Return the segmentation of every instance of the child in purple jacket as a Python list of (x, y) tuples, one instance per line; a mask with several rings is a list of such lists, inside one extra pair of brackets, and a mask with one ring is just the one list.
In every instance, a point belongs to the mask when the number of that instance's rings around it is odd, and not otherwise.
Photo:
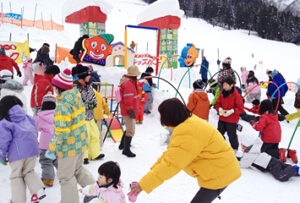
[(44, 184), (45, 185), (51, 187), (53, 186), (54, 179), (55, 177), (54, 166), (57, 167), (57, 162), (56, 158), (55, 160), (50, 159), (45, 156), (46, 152), (49, 148), (49, 142), (51, 139), (53, 135), (54, 131), (54, 110), (56, 106), (56, 100), (55, 96), (51, 94), (48, 94), (43, 97), (41, 110), (37, 115), (35, 118), (36, 123), (38, 131), (40, 131), (41, 132), (39, 142), (40, 156), (39, 161), (41, 165), (42, 171), (42, 180)]
[(38, 142), (38, 133), (33, 118), (26, 114), (22, 108), (22, 103), (16, 96), (5, 96), (0, 101), (0, 159), (2, 164), (6, 165), (7, 161), (8, 161), (11, 168), (11, 176), (10, 174), (12, 203), (26, 202), (26, 186), (28, 187), (31, 194), (32, 194), (31, 203), (37, 203), (46, 196), (44, 192), (44, 186), (39, 176), (35, 173), (34, 169), (37, 157), (39, 153)]

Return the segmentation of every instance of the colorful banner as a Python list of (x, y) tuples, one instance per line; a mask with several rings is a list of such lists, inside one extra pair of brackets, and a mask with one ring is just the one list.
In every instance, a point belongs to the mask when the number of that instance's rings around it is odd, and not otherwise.
[(21, 14), (9, 13), (0, 13), (0, 17), (3, 18), (7, 18), (21, 21), (22, 19), (22, 15)]
[[(19, 14), (11, 13), (0, 13), (0, 21), (4, 23), (15, 24), (13, 25), (28, 27), (33, 27), (44, 30), (52, 30), (63, 31), (64, 29), (63, 25), (58, 24), (55, 22), (51, 20), (46, 21), (44, 20), (35, 20), (35, 21), (22, 18), (23, 17)], [(1, 27), (1, 23), (0, 25)]]
[(16, 63), (22, 63), (26, 62), (26, 58), (30, 56), (29, 47), (29, 42), (27, 41), (23, 42), (25, 43), (14, 42), (4, 41), (0, 41), (0, 47), (2, 47), (5, 49), (6, 53), (6, 55), (10, 57), (16, 61)]
[[(134, 64), (138, 66), (156, 66), (156, 57), (149, 54), (135, 54), (135, 57)], [(168, 57), (165, 55), (160, 55), (159, 58), (159, 63), (160, 67), (162, 64), (160, 63), (164, 62), (164, 60)], [(168, 62), (165, 63), (163, 68), (168, 68)]]
[(56, 46), (56, 51), (55, 62), (57, 63), (61, 63), (61, 61), (65, 61), (67, 60), (72, 64), (76, 64), (76, 62), (73, 58), (73, 57), (70, 53), (70, 49), (69, 49), (62, 47)]

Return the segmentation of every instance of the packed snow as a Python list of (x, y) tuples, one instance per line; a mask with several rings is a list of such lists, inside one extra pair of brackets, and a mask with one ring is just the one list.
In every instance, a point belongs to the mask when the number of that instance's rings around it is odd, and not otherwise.
[(184, 13), (184, 11), (180, 9), (178, 0), (158, 0), (145, 8), (137, 17), (137, 24), (141, 24), (141, 23), (149, 21), (162, 17), (170, 15), (172, 16), (176, 16), (180, 18), (183, 17)]
[[(179, 29), (179, 52), (188, 43), (192, 43), (204, 50), (204, 54), (210, 62), (210, 70), (212, 74), (218, 71), (218, 67), (216, 63), (218, 56), (217, 50), (219, 49), (220, 61), (229, 55), (233, 60), (233, 67), (238, 73), (240, 67), (244, 66), (251, 71), (256, 64), (256, 75), (261, 82), (267, 80), (265, 73), (266, 69), (277, 69), (283, 74), (287, 81), (296, 81), (300, 75), (299, 64), (300, 47), (293, 44), (261, 39), (253, 31), (248, 36), (248, 31), (242, 30), (229, 31), (209, 24), (202, 20), (190, 18), (182, 18), (181, 25)], [(110, 160), (117, 161), (121, 168), (121, 178), (125, 185), (124, 192), (128, 193), (130, 182), (138, 180), (147, 173), (152, 165), (165, 150), (164, 138), (165, 130), (160, 124), (157, 108), (162, 101), (175, 95), (175, 91), (168, 85), (160, 80), (160, 88), (154, 90), (154, 104), (152, 114), (144, 116), (144, 125), (137, 125), (136, 134), (133, 140), (132, 151), (137, 154), (136, 158), (130, 159), (121, 154), (117, 144), (107, 138), (102, 150), (106, 157), (100, 161), (92, 161), (86, 166), (97, 178), (97, 169), (102, 163)], [(300, 202), (300, 177), (293, 177), (287, 182), (283, 183), (276, 180), (270, 174), (251, 169), (242, 169), (242, 176), (225, 190), (221, 195), (221, 200), (217, 199), (213, 202), (236, 203), (244, 202), (249, 203), (256, 202), (260, 203), (271, 202), (280, 203), (284, 202), (295, 203)], [(30, 46), (38, 48), (45, 42), (50, 43), (51, 55), (54, 56), (56, 44), (70, 49), (79, 36), (79, 26), (65, 24), (65, 31), (61, 32), (53, 31), (44, 31), (33, 28), (22, 28), (12, 25), (0, 24), (0, 41), (8, 41), (10, 32), (13, 40), (22, 42), (27, 39), (27, 32), (30, 36)], [(142, 192), (137, 199), (137, 203), (189, 203), (199, 189), (196, 179), (181, 172), (149, 194)], [(129, 24), (135, 24), (137, 16), (147, 8), (147, 4), (139, 0), (109, 0), (113, 7), (106, 23), (106, 32), (114, 34), (115, 38), (114, 42), (124, 41), (124, 25)], [(155, 33), (149, 37), (131, 29), (128, 37), (128, 41), (134, 40), (138, 44), (138, 52), (155, 55), (156, 41)], [(0, 203), (7, 203), (10, 199), (10, 167), (0, 165)], [(100, 73), (102, 82), (108, 82), (118, 85), (119, 80), (126, 70), (114, 67), (104, 67), (92, 65)], [(60, 10), (64, 2), (59, 0), (38, 1), (38, 6), (48, 17), (54, 10), (57, 20), (61, 18)], [(246, 145), (251, 144), (258, 134), (247, 122), (240, 121), (244, 131), (238, 133), (240, 142)], [(289, 123), (285, 121), (281, 122), (282, 132), (282, 140), (279, 146), (286, 148), (296, 125), (297, 121), (295, 120)], [(47, 197), (40, 203), (60, 203), (60, 186), (56, 177), (54, 187), (46, 189)], [(171, 69), (163, 69), (161, 76), (169, 81), (177, 87), (181, 78), (187, 69), (181, 69), (173, 70), (173, 80), (171, 81)], [(16, 10), (24, 5), (29, 13), (33, 14), (36, 0), (16, 0), (12, 2)], [(295, 111), (294, 104), (295, 92), (288, 92), (284, 100), (284, 107), (291, 113)], [(186, 102), (190, 93), (188, 74), (183, 81), (182, 86), (179, 90)], [(292, 149), (300, 150), (300, 134), (298, 129), (292, 145)], [(215, 110), (211, 110), (209, 122), (217, 127), (218, 117)], [(198, 67), (193, 67), (190, 76), (192, 82), (200, 77)], [(28, 85), (24, 90), (27, 97), (28, 109), (30, 109), (29, 104), (32, 85)], [(66, 62), (59, 64), (62, 69), (73, 67)], [(40, 166), (37, 162), (35, 170), (41, 175)], [(264, 89), (261, 98), (266, 98)], [(4, 0), (4, 5), (8, 4), (9, 0)], [(23, 78), (16, 77), (21, 82)], [(198, 59), (197, 63), (202, 62)]]

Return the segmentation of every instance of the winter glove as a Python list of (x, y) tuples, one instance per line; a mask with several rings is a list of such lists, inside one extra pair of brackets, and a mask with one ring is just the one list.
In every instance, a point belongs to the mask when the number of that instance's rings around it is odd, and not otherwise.
[(88, 108), (89, 110), (93, 110), (95, 107), (95, 105), (93, 104), (88, 104)]
[(1, 160), (0, 159), (0, 163), (4, 165), (7, 165), (7, 160), (5, 159)]
[(256, 122), (252, 120), (251, 119), (250, 123), (253, 127)]
[(136, 119), (136, 112), (135, 114), (134, 110), (129, 110), (128, 113), (130, 118), (132, 119)]
[(45, 157), (49, 159), (54, 160), (56, 159), (56, 155), (55, 152), (52, 152), (48, 149), (45, 154)]
[(219, 111), (219, 115), (222, 116), (223, 116), (223, 110), (220, 106)]
[(18, 77), (22, 77), (22, 73), (19, 71), (18, 70), (17, 75)]
[(229, 109), (231, 110), (224, 110), (225, 112), (223, 114), (224, 117), (227, 117), (233, 114), (234, 113), (234, 109)]

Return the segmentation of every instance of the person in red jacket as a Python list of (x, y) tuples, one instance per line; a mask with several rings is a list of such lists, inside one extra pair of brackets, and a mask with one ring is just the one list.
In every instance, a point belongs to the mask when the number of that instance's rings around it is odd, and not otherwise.
[[(52, 79), (55, 75), (59, 73), (60, 71), (58, 66), (52, 65), (54, 66), (48, 66), (45, 71), (44, 73), (39, 72), (37, 73), (36, 71), (34, 78), (34, 83), (31, 94), (31, 107), (35, 116), (40, 109), (42, 105), (42, 100), (43, 96), (47, 94), (49, 92), (53, 94)], [(41, 63), (39, 63), (40, 68), (42, 68), (43, 64)]]
[(256, 131), (260, 131), (261, 138), (263, 142), (262, 149), (261, 147), (261, 152), (265, 152), (273, 157), (278, 158), (279, 158), (279, 149), (278, 145), (281, 140), (281, 128), (280, 124), (278, 120), (278, 116), (274, 111), (271, 100), (265, 100), (261, 102), (259, 113), (261, 115), (258, 122), (252, 121), (250, 121), (250, 123)]
[(17, 63), (12, 59), (10, 57), (6, 56), (5, 49), (2, 47), (0, 47), (0, 71), (3, 70), (9, 70), (13, 75), (14, 73), (13, 67), (15, 68), (17, 72), (17, 76), (21, 77), (22, 75), (22, 73), (21, 73)]
[(139, 99), (138, 94), (139, 90), (137, 84), (137, 78), (141, 73), (138, 68), (137, 66), (133, 65), (127, 69), (127, 74), (122, 77), (120, 81), (120, 91), (122, 96), (122, 100), (120, 102), (121, 113), (126, 127), (126, 132), (123, 136), (120, 144), (119, 149), (123, 149), (123, 154), (129, 157), (133, 157), (137, 156), (135, 154), (131, 152), (130, 147), (131, 142), (134, 135), (135, 134), (136, 116), (139, 112)]
[(200, 79), (197, 79), (193, 84), (194, 91), (190, 94), (188, 101), (187, 108), (194, 114), (200, 118), (201, 118), (208, 121), (209, 118), (210, 102), (208, 98), (208, 96), (204, 89), (206, 84)]
[(240, 114), (244, 111), (244, 107), (242, 98), (235, 87), (234, 86), (234, 81), (232, 77), (227, 77), (222, 80), (222, 83), (223, 89), (216, 103), (216, 109), (219, 114), (218, 131), (224, 136), (225, 132), (227, 132), (229, 139), (231, 145), (234, 150), (237, 150), (239, 147), (239, 143), (238, 138), (236, 132), (237, 128), (237, 124), (239, 120)]
[(144, 109), (144, 105), (147, 101), (147, 94), (143, 90), (144, 82), (138, 82), (138, 87), (140, 92), (139, 95), (139, 113), (137, 115), (136, 122), (137, 124), (141, 124), (143, 123)]

